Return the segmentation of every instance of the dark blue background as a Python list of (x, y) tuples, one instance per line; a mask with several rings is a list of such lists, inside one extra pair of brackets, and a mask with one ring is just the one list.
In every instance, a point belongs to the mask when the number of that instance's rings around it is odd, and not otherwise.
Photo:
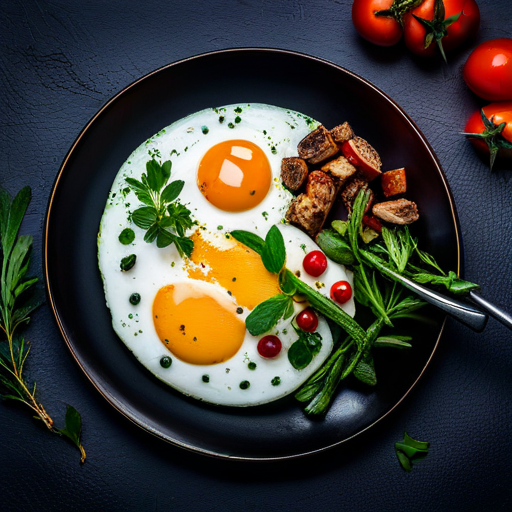
[[(298, 462), (254, 463), (219, 461), (194, 455), (163, 443), (138, 429), (111, 407), (86, 379), (69, 353), (47, 305), (37, 310), (25, 335), (33, 342), (27, 372), (38, 383), (39, 397), (56, 422), (62, 424), (67, 402), (81, 411), (87, 462), (81, 467), (76, 449), (31, 421), (29, 411), (8, 402), (0, 406), (0, 508), (10, 510), (249, 510), (395, 511), (400, 510), (509, 510), (512, 506), (511, 478), (512, 474), (511, 424), (512, 344), (510, 331), (491, 320), (484, 333), (478, 335), (449, 320), (433, 361), (417, 388), (389, 418), (348, 445)], [(63, 158), (85, 124), (109, 98), (136, 79), (165, 64), (194, 54), (231, 47), (256, 46), (292, 49), (325, 58), (364, 76), (396, 100), (422, 129), (442, 162), (457, 204), (466, 251), (466, 278), (480, 283), (487, 297), (512, 309), (512, 170), (491, 173), (460, 134), (470, 113), (482, 104), (466, 87), (461, 76), (462, 66), (475, 43), (496, 37), (512, 37), (512, 5), (509, 0), (479, 0), (483, 20), (477, 41), (449, 56), (450, 65), (414, 58), (402, 44), (389, 50), (375, 47), (358, 38), (350, 21), (351, 0), (276, 0), (149, 1), (3, 0), (0, 6), (0, 168), (1, 184), (14, 194), (22, 185), (31, 185), (34, 195), (22, 231), (34, 234), (33, 269), (40, 277), (44, 217), (51, 188)], [(431, 441), (431, 454), (408, 475), (400, 468), (392, 444), (402, 438), (404, 428), (415, 438)]]

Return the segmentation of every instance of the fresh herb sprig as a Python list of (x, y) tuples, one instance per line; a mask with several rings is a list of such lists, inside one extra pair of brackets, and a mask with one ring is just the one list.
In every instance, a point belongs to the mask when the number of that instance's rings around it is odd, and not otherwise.
[(160, 165), (154, 158), (146, 163), (146, 173), (142, 174), (140, 181), (127, 176), (126, 181), (137, 197), (146, 206), (141, 206), (133, 212), (131, 217), (134, 224), (142, 229), (146, 230), (144, 239), (148, 244), (156, 240), (157, 247), (162, 248), (174, 243), (180, 255), (190, 257), (193, 249), (193, 241), (185, 235), (186, 230), (192, 227), (191, 212), (177, 200), (184, 186), (184, 181), (176, 180), (169, 183), (172, 164), (169, 159)]
[(395, 451), (398, 459), (403, 469), (408, 472), (412, 471), (413, 464), (422, 460), (427, 456), (431, 444), (427, 442), (418, 441), (412, 438), (404, 431), (404, 440), (399, 442), (395, 443)]
[(0, 239), (1, 243), (0, 260), (1, 265), (0, 320), (0, 327), (6, 339), (0, 341), (0, 384), (7, 390), (1, 396), (5, 399), (15, 400), (28, 406), (51, 432), (66, 437), (80, 450), (82, 464), (87, 456), (80, 440), (81, 430), (81, 416), (72, 406), (68, 405), (65, 420), (65, 427), (61, 429), (55, 427), (53, 421), (36, 397), (36, 384), (28, 385), (23, 372), (30, 349), (30, 345), (18, 331), (20, 327), (30, 321), (30, 314), (42, 303), (33, 294), (38, 278), (28, 276), (32, 244), (32, 235), (17, 235), (31, 198), (31, 189), (25, 186), (12, 201), (9, 193), (0, 187)]

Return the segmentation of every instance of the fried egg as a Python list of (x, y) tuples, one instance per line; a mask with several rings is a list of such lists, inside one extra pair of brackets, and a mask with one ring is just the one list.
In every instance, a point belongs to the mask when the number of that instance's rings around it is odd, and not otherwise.
[[(114, 331), (139, 361), (158, 378), (184, 394), (215, 404), (230, 406), (251, 406), (273, 401), (291, 393), (319, 368), (332, 350), (333, 340), (327, 322), (320, 317), (317, 331), (322, 339), (321, 350), (306, 368), (297, 371), (288, 360), (288, 348), (299, 338), (292, 324), (294, 316), (308, 305), (303, 302), (294, 302), (294, 314), (261, 336), (253, 336), (246, 330), (245, 319), (258, 304), (279, 293), (277, 277), (266, 270), (259, 255), (230, 236), (229, 232), (238, 228), (264, 236), (275, 223), (283, 234), (287, 255), (287, 267), (328, 297), (330, 285), (339, 280), (352, 280), (350, 273), (336, 263), (329, 261), (327, 271), (319, 278), (310, 278), (301, 268), (305, 253), (319, 248), (305, 233), (281, 222), (293, 196), (282, 187), (279, 178), (281, 158), (295, 154), (298, 142), (319, 124), (302, 114), (272, 106), (251, 104), (230, 106), (202, 111), (176, 122), (149, 139), (132, 153), (115, 178), (102, 219), (98, 239), (98, 255), (107, 305), (110, 309)], [(160, 248), (143, 240), (145, 231), (131, 223), (131, 212), (141, 204), (125, 181), (127, 177), (140, 179), (150, 158), (172, 161), (171, 180), (181, 179), (185, 183), (178, 200), (191, 211), (195, 225), (186, 234), (195, 242), (191, 258), (181, 258), (174, 245)], [(278, 336), (282, 344), (281, 352), (270, 360), (259, 355), (257, 343), (266, 333)], [(129, 271), (120, 271), (120, 261), (131, 253), (136, 255), (136, 264)], [(120, 242), (119, 235), (126, 228), (134, 229), (135, 239), (125, 246)], [(354, 304), (352, 300), (342, 306), (353, 317)]]

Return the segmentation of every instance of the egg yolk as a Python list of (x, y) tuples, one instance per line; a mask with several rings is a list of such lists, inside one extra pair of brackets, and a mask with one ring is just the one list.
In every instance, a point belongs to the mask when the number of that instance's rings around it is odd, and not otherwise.
[(253, 250), (238, 242), (233, 243), (231, 247), (223, 249), (217, 247), (202, 238), (200, 232), (196, 231), (191, 237), (194, 243), (194, 248), (190, 260), (197, 265), (195, 268), (189, 267), (188, 276), (194, 279), (220, 284), (228, 293), (234, 297), (238, 305), (252, 310), (260, 303), (279, 293), (278, 276), (266, 270), (259, 255)]
[(271, 182), (271, 168), (267, 157), (261, 148), (252, 142), (245, 140), (232, 140), (219, 143), (209, 149), (201, 160), (198, 169), (197, 184), (200, 190), (207, 200), (219, 209), (230, 212), (238, 212), (248, 210), (258, 205), (265, 197), (269, 190)]
[(210, 294), (188, 282), (163, 286), (157, 293), (153, 303), (153, 318), (156, 331), (160, 339), (173, 355), (185, 362), (198, 365), (208, 365), (221, 363), (233, 357), (240, 348), (243, 342), (245, 334), (245, 322), (236, 314), (236, 305), (229, 301), (217, 300), (214, 294)]

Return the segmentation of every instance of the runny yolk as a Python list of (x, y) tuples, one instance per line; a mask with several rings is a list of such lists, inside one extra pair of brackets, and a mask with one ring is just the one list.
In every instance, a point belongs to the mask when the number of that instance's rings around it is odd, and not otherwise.
[(271, 168), (267, 157), (261, 148), (252, 142), (245, 140), (229, 140), (217, 144), (210, 148), (203, 157), (198, 167), (197, 185), (202, 193), (210, 203), (222, 210), (232, 212), (238, 212), (248, 210), (258, 205), (265, 197), (269, 190), (271, 182)]
[(153, 317), (155, 328), (160, 339), (173, 355), (185, 362), (198, 365), (207, 365), (221, 363), (233, 357), (242, 345), (245, 334), (245, 322), (236, 314), (236, 305), (224, 300), (217, 300), (214, 294), (208, 294), (188, 281), (162, 287), (157, 293), (153, 303)]
[(190, 260), (199, 267), (188, 269), (188, 276), (194, 279), (220, 284), (236, 301), (238, 305), (252, 310), (260, 303), (279, 293), (278, 277), (266, 270), (258, 254), (239, 242), (226, 249), (220, 249), (202, 238), (198, 230), (191, 237), (194, 243), (194, 248)]

